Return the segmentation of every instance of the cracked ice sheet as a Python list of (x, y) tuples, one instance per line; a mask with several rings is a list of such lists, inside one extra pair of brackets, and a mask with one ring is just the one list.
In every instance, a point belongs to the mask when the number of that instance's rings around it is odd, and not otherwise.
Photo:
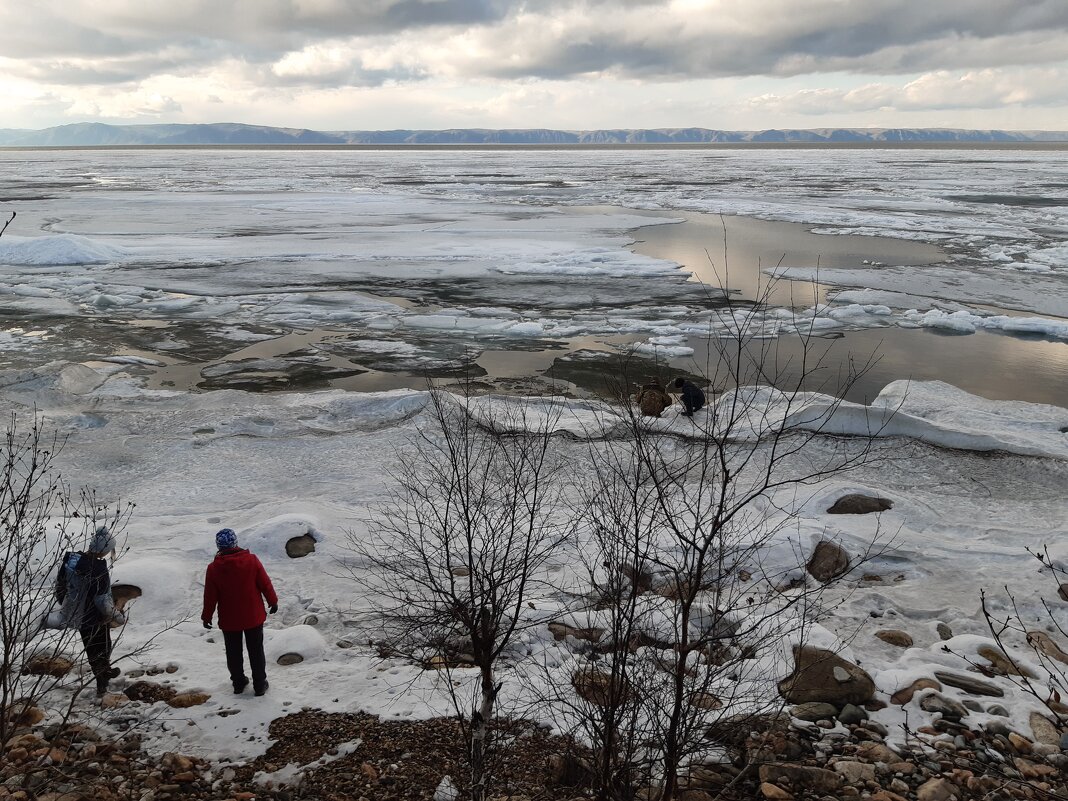
[[(1060, 276), (1013, 273), (1009, 279), (999, 270), (974, 270), (964, 274), (960, 270), (939, 266), (916, 267), (894, 266), (856, 270), (823, 268), (818, 271), (806, 268), (790, 268), (780, 271), (783, 276), (791, 279), (809, 281), (818, 279), (820, 283), (846, 287), (864, 287), (873, 290), (911, 296), (920, 302), (919, 308), (928, 309), (938, 301), (972, 305), (990, 305), (1014, 309), (1027, 309), (1043, 315), (1064, 316), (1068, 313), (1068, 280)], [(835, 298), (845, 300), (855, 296), (847, 295)], [(909, 308), (898, 304), (900, 299), (893, 304), (898, 308)]]
[[(326, 326), (377, 331), (419, 330), (405, 321), (422, 313), (365, 296), (377, 292), (461, 306), (498, 305), (522, 311), (524, 318), (508, 328), (471, 324), (463, 310), (432, 330), (463, 335), (466, 347), (490, 337), (547, 338), (628, 333), (579, 316), (585, 308), (635, 304), (655, 319), (658, 306), (692, 298), (694, 289), (673, 264), (640, 258), (626, 250), (628, 227), (669, 221), (587, 207), (608, 204), (653, 210), (739, 214), (818, 225), (820, 232), (880, 234), (935, 242), (948, 251), (951, 263), (932, 268), (874, 266), (853, 271), (822, 270), (821, 281), (907, 292), (930, 300), (905, 306), (923, 311), (946, 304), (1001, 305), (1042, 315), (1062, 314), (1066, 304), (1065, 195), (1068, 155), (1059, 151), (897, 151), (876, 150), (567, 152), (263, 152), (111, 154), (61, 153), (45, 164), (27, 152), (0, 156), (27, 178), (53, 185), (57, 174), (79, 181), (46, 200), (20, 204), (19, 227), (1, 242), (0, 295), (13, 310), (41, 314), (226, 320), (282, 328)], [(849, 311), (818, 315), (819, 329), (877, 327), (911, 321)], [(682, 355), (687, 346), (648, 339), (644, 349)]]

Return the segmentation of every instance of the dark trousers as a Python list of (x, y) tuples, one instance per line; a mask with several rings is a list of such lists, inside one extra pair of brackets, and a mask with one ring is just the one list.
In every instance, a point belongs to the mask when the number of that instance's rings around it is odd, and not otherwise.
[(111, 669), (110, 660), (112, 649), (112, 643), (110, 635), (110, 627), (105, 623), (92, 626), (82, 627), (80, 632), (89, 665), (96, 680), (98, 689), (106, 689)]
[(242, 638), (247, 649), (254, 688), (262, 688), (266, 683), (266, 661), (263, 646), (263, 625), (242, 631), (223, 631), (227, 663), (231, 679), (236, 688), (247, 683), (244, 668)]

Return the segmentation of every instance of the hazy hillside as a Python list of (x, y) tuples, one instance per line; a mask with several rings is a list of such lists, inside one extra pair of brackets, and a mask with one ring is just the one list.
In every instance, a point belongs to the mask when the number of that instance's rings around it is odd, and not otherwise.
[(0, 146), (236, 145), (427, 144), (668, 144), (707, 143), (932, 142), (1068, 142), (1068, 132), (893, 128), (889, 129), (773, 129), (758, 131), (730, 131), (699, 128), (656, 129), (614, 129), (579, 131), (544, 129), (481, 129), (346, 131), (319, 132), (305, 129), (258, 126), (235, 123), (197, 124), (114, 125), (99, 123), (79, 123), (38, 130), (0, 129)]

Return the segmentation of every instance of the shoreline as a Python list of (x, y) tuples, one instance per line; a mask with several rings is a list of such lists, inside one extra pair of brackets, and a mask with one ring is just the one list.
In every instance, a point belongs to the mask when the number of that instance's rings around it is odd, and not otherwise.
[(235, 151), (248, 150), (259, 151), (528, 151), (695, 150), (941, 150), (946, 151), (977, 150), (1068, 151), (1068, 141), (1034, 142), (933, 142), (735, 142), (707, 143), (616, 143), (588, 144), (584, 143), (480, 144), (461, 143), (385, 144), (213, 144), (158, 145), (154, 144), (102, 145), (0, 146), (0, 151), (121, 151), (126, 150), (191, 151)]

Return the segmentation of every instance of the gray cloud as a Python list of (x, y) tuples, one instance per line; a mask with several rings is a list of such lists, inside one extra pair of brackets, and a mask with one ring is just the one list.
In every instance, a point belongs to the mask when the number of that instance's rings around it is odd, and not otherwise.
[[(895, 74), (1063, 61), (1068, 29), (1068, 2), (1061, 0), (869, 0), (765, 0), (685, 6), (661, 0), (188, 0), (166, 3), (127, 0), (38, 0), (30, 11), (16, 8), (11, 0), (0, 0), (0, 55), (21, 61), (15, 73), (47, 85), (122, 85), (161, 74), (189, 74), (221, 63), (248, 65), (242, 76), (262, 86), (369, 86), (446, 75), (473, 78), (568, 78), (601, 74), (648, 80), (665, 80), (756, 75), (783, 76), (828, 72)], [(300, 69), (278, 67), (312, 48), (335, 47), (349, 58)], [(360, 53), (376, 49), (397, 52), (365, 63)]]
[(612, 17), (609, 13), (611, 4), (599, 3), (565, 29), (552, 29), (549, 16), (540, 36), (515, 36), (519, 46), (510, 59), (472, 65), (471, 70), (508, 78), (531, 76), (557, 78), (600, 72), (640, 78), (691, 78), (754, 75), (781, 76), (834, 71), (905, 73), (944, 68), (960, 68), (1065, 60), (1064, 40), (1068, 33), (1068, 3), (1050, 0), (1032, 0), (1023, 4), (1009, 0), (944, 0), (920, 5), (910, 0), (868, 0), (847, 5), (827, 0), (786, 3), (775, 0), (754, 0), (728, 15), (718, 8), (673, 16), (651, 7)]

